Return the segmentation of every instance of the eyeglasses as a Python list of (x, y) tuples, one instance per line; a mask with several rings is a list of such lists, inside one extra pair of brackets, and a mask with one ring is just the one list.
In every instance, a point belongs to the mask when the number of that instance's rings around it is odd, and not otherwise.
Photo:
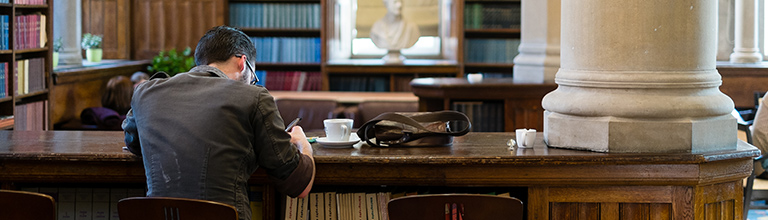
[[(258, 77), (257, 77), (253, 67), (249, 61), (248, 63), (247, 57), (245, 61), (245, 62), (251, 73), (250, 75), (251, 77), (250, 81), (249, 79), (248, 81), (250, 85), (257, 85), (255, 84), (259, 81)], [(235, 55), (235, 57), (240, 58), (244, 57), (242, 56), (244, 55)]]

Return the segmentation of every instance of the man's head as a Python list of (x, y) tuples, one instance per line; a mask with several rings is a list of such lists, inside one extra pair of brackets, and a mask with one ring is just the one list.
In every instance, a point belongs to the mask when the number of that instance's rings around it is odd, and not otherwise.
[(255, 60), (256, 52), (254, 45), (247, 35), (235, 28), (224, 26), (218, 26), (209, 30), (199, 41), (195, 51), (195, 61), (197, 65), (206, 65), (218, 62), (225, 62), (233, 56), (244, 55), (252, 62)]

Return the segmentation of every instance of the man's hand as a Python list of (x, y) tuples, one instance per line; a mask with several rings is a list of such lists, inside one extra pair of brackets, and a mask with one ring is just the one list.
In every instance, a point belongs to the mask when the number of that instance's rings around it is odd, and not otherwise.
[(305, 154), (311, 157), (313, 156), (313, 150), (310, 143), (308, 142), (305, 134), (300, 126), (294, 126), (291, 130), (289, 134), (291, 135), (291, 139), (290, 142), (296, 145), (299, 149), (302, 154)]

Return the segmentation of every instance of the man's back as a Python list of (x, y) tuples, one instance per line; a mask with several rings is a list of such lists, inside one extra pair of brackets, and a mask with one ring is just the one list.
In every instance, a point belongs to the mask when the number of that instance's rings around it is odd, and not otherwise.
[(147, 196), (160, 196), (202, 199), (216, 201), (234, 205), (242, 216), (248, 208), (247, 180), (260, 164), (264, 164), (267, 170), (284, 176), (291, 171), (279, 166), (297, 159), (295, 148), (274, 146), (291, 146), (289, 133), (281, 131), (266, 131), (274, 126), (263, 126), (270, 123), (282, 123), (272, 98), (263, 87), (252, 86), (228, 79), (216, 74), (215, 68), (204, 66), (195, 68), (193, 72), (178, 75), (172, 78), (151, 80), (137, 87), (132, 104), (135, 121), (138, 130), (147, 179), (148, 191)]

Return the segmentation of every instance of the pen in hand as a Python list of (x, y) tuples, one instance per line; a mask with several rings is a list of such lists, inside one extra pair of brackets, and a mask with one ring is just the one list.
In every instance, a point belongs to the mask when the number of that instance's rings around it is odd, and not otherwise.
[(288, 124), (285, 129), (286, 132), (289, 132), (292, 128), (293, 127), (298, 124), (301, 119), (300, 117), (299, 117), (295, 119)]

